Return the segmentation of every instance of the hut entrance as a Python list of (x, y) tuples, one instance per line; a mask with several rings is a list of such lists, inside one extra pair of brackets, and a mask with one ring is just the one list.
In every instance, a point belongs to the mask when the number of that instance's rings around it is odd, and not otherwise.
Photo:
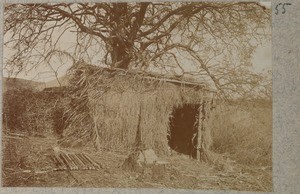
[(171, 119), (170, 120), (170, 133), (168, 137), (169, 144), (170, 148), (180, 153), (181, 153), (192, 156), (194, 159), (196, 156), (196, 151), (195, 147), (197, 144), (197, 135), (198, 123), (199, 105), (191, 104), (186, 104), (181, 107), (174, 108)]

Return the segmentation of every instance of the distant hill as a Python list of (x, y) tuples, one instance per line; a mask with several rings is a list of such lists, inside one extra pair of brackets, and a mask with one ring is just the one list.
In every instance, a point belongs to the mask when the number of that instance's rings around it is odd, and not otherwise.
[[(44, 82), (40, 82), (29, 80), (18, 78), (11, 78), (3, 77), (3, 88), (2, 92), (5, 92), (9, 90), (18, 89), (27, 89), (35, 91), (41, 91), (46, 88), (54, 87), (67, 86), (68, 82), (68, 79), (66, 75), (59, 78), (59, 82), (55, 79), (45, 83)], [(59, 83), (60, 81), (60, 85)]]
[(2, 82), (3, 80), (2, 87), (2, 92), (5, 92), (9, 90), (17, 89), (29, 89), (35, 91), (40, 91), (44, 89), (45, 88), (45, 84), (41, 82), (34, 81), (18, 78), (9, 78), (3, 77)]
[(68, 84), (68, 79), (67, 75), (65, 75), (63, 76), (58, 78), (58, 80), (56, 79), (46, 82), (45, 85), (46, 88), (51, 87), (67, 86)]

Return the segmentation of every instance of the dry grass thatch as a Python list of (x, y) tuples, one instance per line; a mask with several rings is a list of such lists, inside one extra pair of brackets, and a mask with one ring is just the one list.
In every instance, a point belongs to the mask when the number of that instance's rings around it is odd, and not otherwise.
[(65, 135), (69, 140), (73, 137), (78, 137), (75, 139), (84, 139), (89, 140), (93, 139), (94, 145), (98, 148), (113, 150), (128, 151), (135, 145), (137, 138), (137, 132), (140, 127), (141, 140), (146, 148), (152, 148), (160, 154), (168, 152), (168, 144), (167, 137), (169, 130), (170, 119), (174, 107), (179, 107), (185, 104), (200, 104), (203, 99), (211, 98), (212, 92), (207, 89), (204, 84), (195, 84), (147, 74), (135, 73), (123, 70), (114, 70), (103, 68), (98, 68), (90, 65), (82, 64), (75, 64), (69, 72), (70, 76), (70, 84), (73, 90), (71, 106), (69, 112), (69, 126), (66, 131)]

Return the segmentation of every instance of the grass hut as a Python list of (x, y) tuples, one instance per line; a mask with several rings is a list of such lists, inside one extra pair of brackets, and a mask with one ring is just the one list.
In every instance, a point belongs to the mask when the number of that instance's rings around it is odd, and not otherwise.
[(135, 72), (121, 69), (101, 68), (81, 63), (75, 65), (69, 70), (70, 84), (73, 92), (71, 105), (68, 111), (70, 124), (64, 133), (66, 138), (77, 137), (77, 141), (92, 141), (97, 149), (128, 151), (138, 148), (143, 149), (153, 148), (158, 154), (164, 155), (170, 153), (170, 148), (179, 152), (193, 156), (195, 158), (201, 158), (201, 151), (208, 149), (211, 143), (209, 131), (206, 125), (208, 120), (214, 94), (204, 83), (195, 83), (143, 72)]

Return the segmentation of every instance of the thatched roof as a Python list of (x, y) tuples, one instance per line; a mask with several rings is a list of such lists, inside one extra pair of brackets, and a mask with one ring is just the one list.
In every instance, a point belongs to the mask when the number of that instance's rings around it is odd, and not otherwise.
[(188, 87), (193, 88), (199, 90), (199, 89), (215, 93), (216, 91), (210, 88), (207, 83), (203, 82), (195, 81), (188, 80), (187, 78), (181, 76), (171, 75), (164, 75), (156, 73), (151, 72), (147, 72), (135, 70), (128, 70), (117, 68), (111, 68), (95, 66), (83, 63), (80, 63), (76, 64), (71, 68), (69, 72), (70, 74), (71, 80), (75, 78), (74, 75), (76, 74), (82, 77), (85, 76), (85, 78), (89, 77), (89, 78), (105, 76), (112, 77), (118, 76), (123, 77), (134, 77), (137, 79), (153, 81), (157, 81), (161, 82), (174, 84), (174, 85), (182, 87)]

